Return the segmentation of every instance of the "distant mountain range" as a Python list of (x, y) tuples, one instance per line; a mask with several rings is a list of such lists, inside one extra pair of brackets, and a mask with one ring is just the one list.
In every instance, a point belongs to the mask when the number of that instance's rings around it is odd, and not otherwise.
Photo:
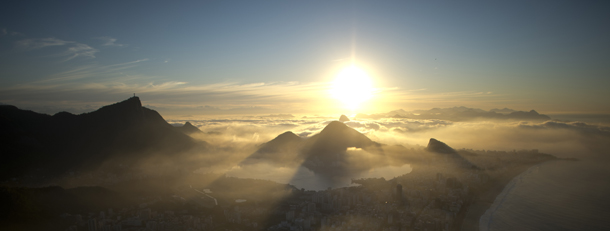
[(487, 111), (481, 109), (462, 107), (444, 108), (435, 108), (428, 110), (424, 110), (406, 111), (402, 109), (393, 111), (387, 113), (371, 114), (357, 114), (355, 118), (362, 119), (400, 118), (417, 119), (436, 119), (454, 121), (485, 120), (514, 120), (537, 121), (543, 121), (552, 119), (549, 116), (540, 114), (534, 110), (528, 112), (524, 111), (516, 111), (508, 108), (500, 109), (494, 109)]
[(16, 107), (7, 105), (0, 105), (0, 148), (3, 160), (0, 164), (0, 178), (4, 179), (28, 173), (46, 174), (50, 176), (67, 171), (78, 170), (85, 168), (94, 168), (109, 160), (115, 160), (119, 163), (130, 164), (145, 156), (156, 155), (174, 155), (178, 160), (179, 154), (195, 148), (204, 148), (208, 145), (204, 142), (194, 140), (184, 133), (196, 132), (194, 126), (187, 124), (183, 127), (176, 128), (167, 123), (157, 111), (142, 107), (139, 97), (133, 97), (124, 101), (103, 107), (93, 112), (76, 115), (66, 112), (57, 113), (53, 116), (20, 109)]

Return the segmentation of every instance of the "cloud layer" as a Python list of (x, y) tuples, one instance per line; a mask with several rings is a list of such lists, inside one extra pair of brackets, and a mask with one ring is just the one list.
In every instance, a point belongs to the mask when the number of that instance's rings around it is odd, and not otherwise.
[[(409, 147), (424, 147), (430, 138), (436, 138), (458, 149), (495, 150), (501, 150), (505, 151), (537, 149), (541, 152), (553, 154), (562, 157), (603, 156), (610, 153), (610, 127), (600, 125), (577, 122), (551, 120), (543, 122), (515, 121), (481, 121), (455, 122), (444, 120), (422, 120), (393, 118), (374, 120), (351, 120), (347, 125), (365, 134), (375, 141), (390, 145), (401, 145)], [(246, 142), (254, 144), (266, 142), (286, 131), (291, 131), (303, 137), (309, 137), (315, 134), (336, 118), (325, 117), (321, 118), (284, 118), (252, 117), (236, 119), (212, 120), (188, 120), (207, 134), (208, 138), (214, 136), (224, 142)], [(181, 124), (187, 120), (171, 120), (172, 123)]]

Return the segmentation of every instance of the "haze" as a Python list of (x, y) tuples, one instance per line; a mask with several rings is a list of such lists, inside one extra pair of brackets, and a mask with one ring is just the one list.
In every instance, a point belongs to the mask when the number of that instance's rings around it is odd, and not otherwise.
[(197, 2), (103, 1), (9, 1), (0, 8), (0, 200), (0, 229), (12, 230), (420, 230), (608, 230), (610, 159), (610, 4), (604, 1), (509, 1), (505, 2), (405, 1), (201, 1)]

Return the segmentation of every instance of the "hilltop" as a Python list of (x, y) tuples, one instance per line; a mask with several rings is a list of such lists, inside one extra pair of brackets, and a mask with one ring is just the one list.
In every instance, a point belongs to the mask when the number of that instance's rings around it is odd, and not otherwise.
[(33, 174), (51, 176), (69, 171), (77, 171), (87, 169), (94, 169), (109, 161), (129, 165), (136, 164), (139, 160), (155, 155), (165, 156), (172, 155), (176, 161), (180, 154), (196, 148), (204, 148), (208, 145), (204, 142), (197, 141), (168, 124), (158, 112), (144, 107), (138, 97), (132, 97), (126, 100), (110, 105), (102, 107), (92, 112), (76, 115), (66, 112), (57, 113), (53, 116), (20, 109), (14, 106), (0, 105), (0, 148), (5, 159), (0, 165), (0, 178), (5, 179), (26, 174)]

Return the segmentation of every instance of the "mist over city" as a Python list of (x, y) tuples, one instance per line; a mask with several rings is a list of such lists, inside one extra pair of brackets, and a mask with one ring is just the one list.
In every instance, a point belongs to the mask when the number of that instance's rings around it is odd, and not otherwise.
[(211, 230), (320, 231), (359, 230), (401, 231), (608, 230), (610, 211), (610, 169), (610, 67), (609, 4), (605, 2), (529, 1), (494, 2), (340, 1), (289, 2), (279, 1), (77, 2), (18, 1), (5, 3), (0, 15), (0, 230), (117, 231)]

